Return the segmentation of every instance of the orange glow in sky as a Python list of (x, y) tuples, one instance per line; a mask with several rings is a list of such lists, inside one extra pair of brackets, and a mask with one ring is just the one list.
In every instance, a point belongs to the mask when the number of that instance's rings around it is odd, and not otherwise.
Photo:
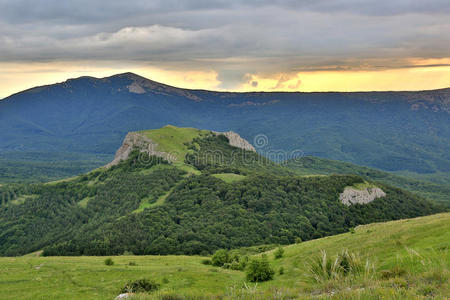
[[(247, 74), (240, 85), (232, 90), (241, 92), (252, 91), (302, 91), (306, 92), (321, 91), (362, 91), (403, 90), (424, 90), (450, 87), (450, 66), (446, 65), (450, 62), (450, 59), (438, 60), (410, 60), (417, 67), (379, 70), (318, 71), (307, 72), (263, 74)], [(123, 64), (115, 67), (109, 67), (107, 61), (101, 64), (88, 62), (51, 62), (49, 63), (0, 63), (0, 98), (4, 98), (14, 93), (36, 86), (55, 83), (82, 76), (104, 77), (125, 72), (133, 72), (152, 80), (178, 87), (194, 89), (221, 90), (217, 72), (213, 70), (167, 70), (158, 68)], [(419, 67), (426, 64), (428, 67)]]

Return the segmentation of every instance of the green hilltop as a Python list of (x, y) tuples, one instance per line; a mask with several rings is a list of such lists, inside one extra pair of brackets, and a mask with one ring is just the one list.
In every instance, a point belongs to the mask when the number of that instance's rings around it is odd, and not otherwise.
[(167, 125), (159, 129), (139, 131), (142, 134), (154, 141), (158, 145), (156, 150), (164, 152), (176, 154), (177, 158), (176, 162), (184, 164), (184, 159), (189, 150), (187, 145), (197, 138), (207, 135), (210, 131), (205, 130), (201, 130), (193, 128), (184, 128), (176, 127), (171, 125)]

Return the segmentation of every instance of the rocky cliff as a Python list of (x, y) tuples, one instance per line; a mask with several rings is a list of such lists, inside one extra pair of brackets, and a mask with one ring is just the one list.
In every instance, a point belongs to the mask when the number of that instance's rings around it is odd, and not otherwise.
[(357, 189), (352, 187), (346, 187), (343, 193), (340, 194), (340, 201), (344, 204), (348, 206), (355, 204), (367, 204), (378, 198), (386, 196), (386, 194), (384, 191), (377, 187), (361, 189)]
[(221, 134), (227, 137), (229, 140), (230, 145), (239, 148), (250, 151), (256, 152), (255, 148), (246, 140), (244, 139), (238, 134), (232, 131), (224, 132), (215, 132), (213, 131), (214, 134), (219, 135)]
[(132, 132), (127, 134), (120, 148), (116, 152), (114, 160), (105, 166), (108, 168), (112, 166), (117, 165), (120, 161), (125, 160), (129, 157), (129, 155), (134, 148), (140, 149), (141, 153), (146, 153), (150, 155), (154, 155), (165, 159), (170, 162), (172, 162), (176, 159), (169, 153), (157, 151), (157, 144), (147, 137), (142, 134), (136, 132)]

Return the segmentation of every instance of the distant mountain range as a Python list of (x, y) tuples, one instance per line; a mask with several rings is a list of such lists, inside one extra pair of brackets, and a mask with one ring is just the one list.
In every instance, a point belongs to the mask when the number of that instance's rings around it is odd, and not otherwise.
[(450, 89), (415, 92), (304, 93), (274, 92), (262, 92), (240, 93), (181, 89), (158, 83), (131, 73), (126, 73), (104, 78), (82, 77), (51, 85), (33, 88), (13, 95), (0, 101), (0, 179), (12, 181), (27, 177), (23, 174), (30, 165), (36, 168), (33, 176), (42, 181), (37, 163), (52, 161), (55, 176), (67, 176), (81, 173), (110, 161), (115, 151), (120, 145), (127, 132), (160, 127), (169, 124), (221, 131), (232, 130), (237, 132), (256, 146), (253, 140), (255, 136), (264, 137), (263, 143), (256, 150), (262, 154), (272, 151), (292, 152), (355, 163), (388, 171), (408, 171), (418, 173), (450, 172)]

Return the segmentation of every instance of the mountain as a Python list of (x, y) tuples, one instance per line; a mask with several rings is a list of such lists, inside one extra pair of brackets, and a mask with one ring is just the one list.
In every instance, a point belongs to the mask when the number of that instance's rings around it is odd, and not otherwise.
[(441, 202), (446, 204), (450, 204), (450, 183), (436, 183), (395, 175), (388, 172), (344, 162), (315, 157), (311, 157), (307, 156), (289, 160), (282, 164), (301, 175), (320, 175), (343, 174), (352, 174), (360, 176), (365, 179), (368, 180), (376, 181), (395, 186), (418, 194), (426, 198)]
[(445, 211), (442, 207), (413, 194), (385, 184), (366, 180), (356, 175), (299, 176), (293, 171), (258, 154), (250, 144), (234, 132), (218, 132), (171, 126), (166, 126), (160, 129), (129, 133), (111, 163), (86, 174), (65, 180), (45, 184), (0, 186), (0, 192), (3, 196), (0, 208), (0, 254), (11, 256), (20, 255), (43, 249), (45, 255), (111, 255), (131, 252), (137, 254), (207, 254), (221, 248), (234, 248), (265, 244), (290, 244), (297, 239), (308, 240), (345, 232), (357, 225), (424, 215)]
[[(233, 130), (257, 146), (257, 151), (268, 156), (272, 153), (282, 152), (281, 158), (276, 155), (277, 160), (284, 159), (292, 152), (325, 158), (350, 162), (389, 171), (407, 171), (423, 174), (439, 172), (450, 174), (450, 89), (415, 92), (314, 93), (264, 92), (239, 93), (181, 89), (158, 83), (131, 73), (126, 73), (104, 78), (82, 77), (51, 85), (33, 88), (11, 96), (0, 101), (0, 182), (43, 181), (53, 178), (77, 175), (109, 162), (128, 132), (161, 127), (168, 124), (201, 128), (218, 131)], [(262, 137), (260, 144), (256, 145), (256, 137)], [(46, 163), (53, 157), (51, 167)], [(28, 171), (31, 167), (34, 171), (31, 176)]]

